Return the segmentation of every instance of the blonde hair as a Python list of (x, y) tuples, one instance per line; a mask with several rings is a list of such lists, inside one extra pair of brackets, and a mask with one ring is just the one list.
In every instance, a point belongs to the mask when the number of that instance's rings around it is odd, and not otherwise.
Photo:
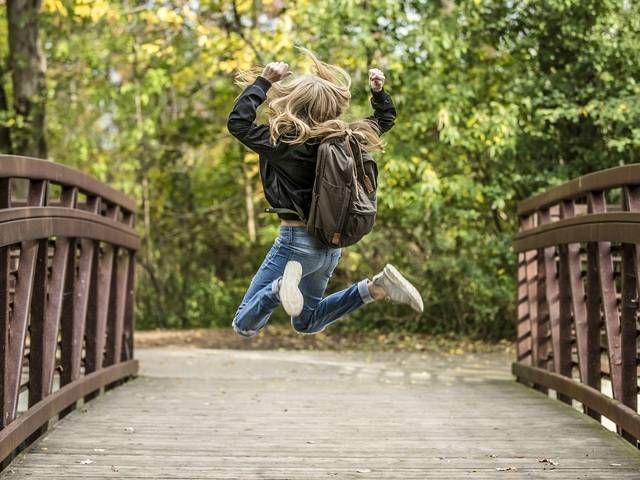
[[(293, 73), (281, 81), (273, 83), (267, 94), (266, 111), (269, 120), (270, 138), (272, 143), (279, 141), (291, 144), (301, 144), (310, 139), (325, 139), (344, 136), (347, 131), (351, 131), (365, 150), (369, 151), (382, 149), (379, 132), (375, 124), (366, 120), (347, 122), (338, 118), (349, 106), (351, 95), (350, 91), (351, 79), (348, 73), (340, 67), (322, 62), (309, 49), (298, 47), (312, 61), (312, 73), (304, 74)], [(243, 87), (250, 85), (263, 70), (259, 66), (250, 70), (241, 72), (236, 77), (236, 83)]]

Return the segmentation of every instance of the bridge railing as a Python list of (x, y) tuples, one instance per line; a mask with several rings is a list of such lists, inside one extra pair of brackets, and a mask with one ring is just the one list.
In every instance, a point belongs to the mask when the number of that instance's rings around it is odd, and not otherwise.
[(640, 296), (639, 260), (640, 234), (640, 165), (628, 165), (598, 172), (578, 178), (522, 202), (519, 206), (520, 229), (514, 241), (514, 249), (518, 253), (517, 360), (512, 370), (518, 379), (545, 392), (552, 389), (560, 401), (568, 403), (578, 402), (585, 413), (599, 420), (604, 416), (616, 424), (618, 432), (635, 445), (640, 438), (640, 417), (638, 413), (638, 368), (639, 360), (638, 337), (638, 300)]
[(90, 400), (103, 387), (113, 385), (137, 372), (137, 361), (133, 359), (133, 305), (135, 254), (139, 246), (139, 238), (134, 229), (135, 204), (130, 198), (86, 175), (58, 164), (30, 158), (0, 155), (0, 461), (5, 461), (45, 430), (49, 420), (72, 410), (80, 399)]

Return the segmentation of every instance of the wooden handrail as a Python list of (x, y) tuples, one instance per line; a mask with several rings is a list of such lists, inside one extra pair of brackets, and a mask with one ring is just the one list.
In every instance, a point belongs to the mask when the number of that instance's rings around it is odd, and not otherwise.
[(577, 178), (522, 201), (518, 206), (518, 215), (526, 215), (558, 203), (562, 200), (575, 200), (593, 191), (601, 191), (628, 186), (640, 185), (640, 164), (632, 164), (612, 168), (588, 174)]
[[(23, 157), (0, 155), (0, 457), (1, 462), (34, 440), (34, 433), (42, 433), (51, 417), (72, 410), (78, 400), (94, 398), (96, 390), (137, 373), (137, 363), (133, 359), (135, 255), (141, 241), (134, 228), (135, 201), (89, 176), (52, 162)], [(27, 385), (28, 410), (18, 413), (18, 402), (23, 385)], [(13, 191), (15, 179), (26, 179), (29, 192), (21, 192), (18, 199)], [(61, 194), (50, 201), (50, 187), (58, 185)], [(78, 197), (82, 192), (87, 199), (79, 204)], [(61, 372), (56, 367), (58, 357), (61, 362)]]
[(586, 214), (547, 223), (534, 228), (520, 231), (516, 236), (513, 243), (514, 250), (518, 253), (550, 246), (584, 242), (599, 242), (603, 241), (623, 243), (634, 243), (640, 239), (640, 213), (625, 212), (619, 213)]
[(116, 204), (128, 212), (135, 212), (136, 204), (133, 199), (90, 176), (78, 171), (60, 164), (49, 161), (27, 157), (10, 155), (0, 155), (0, 178), (24, 178), (32, 180), (44, 180), (59, 185), (76, 187), (81, 192), (93, 196), (101, 197), (103, 201)]
[(16, 243), (20, 241), (60, 236), (79, 238), (87, 238), (110, 243), (134, 250), (139, 249), (140, 239), (134, 229), (110, 219), (92, 213), (74, 209), (55, 207), (21, 207), (8, 210), (0, 210), (0, 247)]
[[(640, 165), (635, 164), (593, 173), (571, 181), (524, 201), (519, 205), (520, 229), (514, 240), (514, 250), (518, 253), (517, 360), (513, 371), (518, 378), (542, 391), (555, 390), (559, 400), (568, 403), (573, 399), (583, 402), (583, 412), (597, 419), (604, 415), (617, 424), (619, 434), (638, 446), (640, 418), (637, 403), (638, 377), (637, 319), (640, 294)], [(610, 381), (613, 399), (603, 393), (603, 383)], [(607, 205), (607, 198), (621, 198), (620, 205)]]

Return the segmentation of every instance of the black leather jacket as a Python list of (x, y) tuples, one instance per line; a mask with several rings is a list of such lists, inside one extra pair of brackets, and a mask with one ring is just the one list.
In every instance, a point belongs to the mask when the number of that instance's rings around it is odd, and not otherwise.
[[(296, 210), (294, 203), (308, 215), (315, 176), (315, 169), (317, 152), (320, 141), (316, 138), (295, 146), (278, 140), (275, 145), (270, 142), (269, 126), (264, 124), (259, 125), (255, 123), (257, 108), (266, 100), (266, 93), (272, 84), (260, 75), (254, 83), (246, 88), (238, 98), (229, 116), (227, 125), (229, 132), (247, 147), (259, 154), (260, 172), (266, 198), (271, 207)], [(371, 104), (375, 113), (367, 119), (376, 124), (381, 134), (392, 128), (396, 117), (396, 111), (390, 95), (383, 90), (379, 92), (372, 92)], [(298, 215), (283, 213), (278, 214), (282, 219), (298, 219)]]

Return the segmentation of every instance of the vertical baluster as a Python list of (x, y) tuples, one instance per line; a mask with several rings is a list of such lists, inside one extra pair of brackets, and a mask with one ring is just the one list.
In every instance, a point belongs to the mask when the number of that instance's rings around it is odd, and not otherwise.
[[(67, 328), (63, 328), (63, 343), (66, 354), (63, 358), (63, 371), (61, 377), (62, 386), (79, 378), (81, 370), (82, 352), (85, 329), (87, 333), (93, 324), (87, 321), (89, 306), (90, 291), (96, 289), (96, 283), (91, 281), (94, 276), (94, 260), (98, 242), (90, 239), (80, 239), (80, 252), (78, 262), (78, 273), (73, 285), (73, 312), (70, 319), (66, 319), (69, 323)], [(100, 198), (94, 196), (87, 199), (87, 211), (99, 215)]]
[[(31, 311), (29, 327), (29, 386), (28, 402), (29, 408), (42, 398), (43, 370), (43, 348), (46, 320), (45, 315), (47, 295), (48, 277), (49, 239), (45, 238), (38, 241), (38, 249), (33, 282), (33, 291), (31, 303)], [(32, 438), (37, 438), (39, 431)]]
[[(129, 253), (126, 249), (114, 248), (114, 263), (115, 271), (112, 276), (113, 282), (111, 290), (112, 294), (111, 299), (107, 340), (106, 365), (111, 365), (120, 361), (122, 354), (122, 350), (124, 326), (124, 321), (127, 297), (127, 282), (129, 274)], [(123, 222), (128, 226), (132, 226), (132, 222), (133, 218), (131, 214), (125, 214)]]
[[(557, 318), (558, 311), (557, 294), (557, 279), (555, 261), (555, 247), (546, 247), (538, 250), (538, 343), (537, 367), (549, 369), (549, 362), (553, 352), (549, 349), (550, 325), (552, 317)], [(544, 225), (550, 223), (550, 213), (548, 208), (538, 211), (538, 225)]]
[[(9, 363), (8, 346), (10, 328), (10, 246), (0, 247), (0, 363), (0, 371), (2, 375), (0, 379), (0, 428), (4, 428), (11, 417), (10, 413), (6, 409), (10, 403), (6, 397), (12, 393), (9, 387), (8, 368)], [(0, 209), (11, 208), (11, 191), (9, 178), (0, 178)]]
[[(616, 295), (611, 254), (611, 246), (609, 242), (597, 242), (597, 268), (599, 280), (599, 290), (607, 340), (607, 346), (613, 394), (614, 398), (620, 400), (623, 396), (621, 343), (620, 332), (620, 319)], [(589, 204), (591, 213), (606, 213), (606, 200), (603, 192), (591, 192), (589, 196)]]
[[(600, 390), (600, 346), (599, 342), (600, 330), (600, 315), (599, 296), (597, 284), (597, 275), (588, 274), (589, 293), (586, 297), (590, 303), (589, 314), (587, 312), (587, 305), (585, 301), (585, 289), (582, 277), (582, 270), (579, 244), (572, 243), (566, 246), (566, 257), (565, 261), (570, 292), (571, 311), (574, 321), (580, 377), (582, 382), (596, 389)], [(563, 219), (575, 217), (575, 206), (573, 200), (562, 202), (560, 213)], [(585, 413), (598, 420), (600, 419), (600, 415), (593, 411), (585, 408)], [(587, 270), (596, 263), (595, 255), (589, 255)]]
[[(538, 318), (538, 291), (537, 287), (538, 279), (538, 253), (535, 249), (525, 252), (526, 271), (528, 310), (530, 322), (531, 342), (531, 347), (532, 365), (537, 367), (539, 358), (538, 349), (539, 341)], [(530, 214), (530, 227), (535, 228), (535, 214)]]
[[(90, 373), (100, 369), (104, 366), (105, 340), (111, 294), (112, 278), (114, 262), (114, 249), (112, 245), (107, 244), (103, 244), (102, 251), (97, 261), (97, 287), (96, 296), (92, 298), (90, 303), (95, 302), (95, 319), (92, 318), (90, 330), (87, 330), (87, 345), (85, 357), (85, 373)], [(113, 220), (117, 219), (119, 211), (119, 206), (115, 205), (110, 205), (107, 209), (106, 217)], [(89, 394), (88, 399), (94, 396)], [(95, 251), (99, 251), (98, 247)]]
[[(620, 400), (634, 411), (638, 412), (637, 395), (638, 382), (637, 375), (637, 366), (636, 321), (638, 310), (638, 299), (640, 294), (639, 269), (639, 263), (638, 244), (623, 244), (622, 256), (621, 305), (621, 323), (620, 327), (621, 345), (621, 356), (622, 396)], [(624, 187), (623, 196), (623, 208), (628, 211), (640, 212), (640, 187), (634, 186)], [(622, 432), (623, 436), (633, 442), (640, 440), (634, 438), (626, 432)]]
[(114, 247), (114, 271), (112, 275), (112, 281), (108, 322), (105, 366), (111, 365), (119, 361), (122, 350), (122, 342), (124, 322), (124, 314), (126, 303), (126, 282), (128, 275), (128, 262), (129, 258), (124, 249)]
[(97, 241), (93, 242), (92, 252), (93, 254), (90, 261), (93, 267), (91, 271), (87, 270), (88, 284), (87, 308), (85, 332), (85, 358), (84, 362), (85, 370), (85, 374), (91, 373), (97, 369), (97, 355), (96, 353), (98, 313), (99, 285), (100, 255), (100, 242)]
[[(542, 249), (541, 255), (544, 267), (544, 298), (545, 304), (544, 309), (551, 327), (551, 332), (553, 352), (554, 368), (556, 372), (559, 370), (558, 359), (560, 349), (559, 326), (559, 295), (558, 276), (555, 258), (557, 249), (553, 246)], [(539, 211), (540, 225), (545, 225), (551, 223), (550, 210), (546, 208)]]
[[(3, 424), (8, 424), (15, 418), (20, 385), (28, 320), (34, 285), (34, 276), (39, 243), (36, 239), (21, 242), (20, 257), (18, 268), (13, 307), (10, 322), (8, 341), (7, 361), (5, 365), (6, 387), (3, 400), (5, 404), (3, 408)], [(31, 180), (29, 185), (28, 206), (44, 206), (46, 202), (47, 182), (40, 180)]]
[[(527, 260), (527, 273), (529, 308), (529, 312), (531, 323), (531, 339), (532, 365), (541, 368), (546, 368), (546, 360), (544, 348), (546, 341), (544, 327), (544, 322), (547, 316), (546, 305), (544, 297), (544, 262), (541, 249), (527, 252), (525, 256)], [(540, 218), (536, 213), (532, 213), (533, 227), (539, 226)], [(538, 386), (533, 386), (543, 392), (548, 391), (545, 388)], [(538, 220), (536, 223), (536, 216)]]
[(133, 359), (134, 355), (134, 333), (135, 327), (134, 323), (135, 317), (135, 272), (136, 254), (134, 251), (130, 251), (129, 269), (127, 283), (127, 291), (126, 306), (124, 324), (124, 335), (122, 357), (122, 361)]
[[(586, 303), (588, 332), (587, 341), (588, 362), (587, 365), (589, 385), (598, 390), (601, 390), (601, 355), (602, 357), (601, 340), (602, 314), (601, 309), (601, 294), (599, 282), (598, 253), (598, 243), (594, 242), (588, 242), (586, 246), (587, 259), (586, 274)], [(585, 413), (597, 419), (601, 418), (600, 414), (585, 409)], [(589, 213), (593, 213), (590, 201), (588, 204)]]
[[(127, 265), (126, 288), (124, 301), (122, 347), (120, 357), (121, 361), (133, 358), (133, 344), (134, 322), (134, 300), (135, 262), (135, 251), (127, 251), (126, 254), (128, 258)], [(132, 212), (127, 212), (124, 216), (123, 220), (126, 225), (133, 229), (135, 225), (135, 214)]]
[[(44, 316), (38, 318), (38, 335), (32, 335), (31, 344), (30, 373), (38, 373), (30, 376), (29, 405), (33, 405), (51, 393), (52, 389), (55, 369), (57, 344), (63, 303), (64, 288), (67, 283), (67, 275), (71, 276), (73, 272), (68, 272), (70, 252), (73, 245), (71, 239), (63, 237), (56, 237), (48, 286), (44, 289), (49, 294), (45, 297)], [(63, 187), (59, 206), (70, 208), (75, 207), (77, 195), (77, 189), (73, 187)], [(45, 266), (47, 260), (45, 256)], [(34, 325), (32, 320), (32, 330)]]
[(546, 369), (546, 361), (544, 349), (545, 339), (545, 334), (543, 326), (548, 316), (548, 309), (545, 296), (545, 278), (546, 276), (544, 260), (542, 249), (538, 249), (536, 258), (537, 260), (537, 280), (536, 284), (537, 296), (537, 315), (532, 321), (532, 331), (535, 332), (533, 340), (532, 350), (533, 354), (533, 363), (536, 367)]
[[(556, 264), (556, 246), (544, 248), (542, 253), (544, 265), (545, 279), (544, 285), (545, 310), (548, 315), (553, 351), (553, 368), (555, 372), (567, 376), (571, 376), (571, 354), (570, 315), (567, 299), (568, 287), (566, 261), (566, 245), (558, 246), (560, 260), (558, 268)], [(551, 223), (550, 208), (540, 210), (540, 224), (545, 225)], [(558, 399), (566, 403), (571, 403), (571, 399), (558, 393)], [(563, 292), (563, 298), (561, 299), (561, 287)]]
[[(524, 362), (526, 359), (530, 365), (531, 361), (531, 320), (529, 314), (529, 310), (526, 253), (518, 253), (518, 280), (517, 303), (517, 358), (518, 362)], [(520, 219), (520, 233), (531, 228), (532, 221), (531, 216), (527, 216)]]

